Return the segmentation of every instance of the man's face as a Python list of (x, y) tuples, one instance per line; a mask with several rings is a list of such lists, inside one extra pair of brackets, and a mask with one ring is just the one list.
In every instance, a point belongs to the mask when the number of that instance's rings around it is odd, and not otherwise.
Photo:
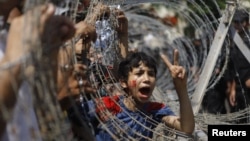
[(128, 92), (129, 90), (129, 95), (132, 95), (134, 98), (134, 100), (140, 103), (144, 103), (148, 101), (152, 94), (153, 90), (155, 86), (156, 80), (156, 76), (155, 71), (151, 68), (149, 68), (142, 63), (140, 63), (139, 67), (133, 68), (129, 73), (127, 84)]
[(233, 21), (233, 24), (236, 31), (240, 33), (244, 31), (244, 30), (247, 26), (247, 22), (245, 21)]

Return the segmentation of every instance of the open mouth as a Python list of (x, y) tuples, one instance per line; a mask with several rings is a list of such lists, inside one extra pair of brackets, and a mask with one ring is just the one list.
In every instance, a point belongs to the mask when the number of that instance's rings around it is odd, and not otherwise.
[(150, 87), (142, 87), (144, 88), (140, 88), (139, 91), (140, 93), (144, 95), (148, 95), (149, 94), (151, 90)]

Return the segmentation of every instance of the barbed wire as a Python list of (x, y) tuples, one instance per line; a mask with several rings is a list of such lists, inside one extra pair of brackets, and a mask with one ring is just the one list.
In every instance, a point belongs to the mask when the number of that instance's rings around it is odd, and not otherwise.
[[(129, 22), (129, 48), (145, 52), (153, 56), (159, 63), (157, 79), (157, 89), (160, 89), (154, 93), (154, 100), (166, 103), (178, 114), (178, 99), (168, 70), (158, 55), (159, 52), (163, 52), (172, 57), (173, 49), (179, 49), (180, 63), (187, 69), (188, 79), (188, 91), (190, 98), (196, 88), (199, 77), (203, 68), (219, 22), (218, 18), (221, 16), (222, 9), (218, 6), (215, 0), (212, 2), (220, 16), (215, 16), (204, 0), (198, 2), (191, 0), (184, 1), (170, 0), (106, 0), (100, 1), (96, 0), (92, 0), (86, 16), (92, 12), (96, 3), (103, 2), (111, 7), (111, 14), (113, 8), (119, 8), (125, 12)], [(56, 100), (55, 84), (54, 83), (52, 73), (46, 65), (51, 60), (43, 60), (44, 64), (40, 64), (43, 51), (39, 39), (31, 41), (27, 39), (28, 41), (24, 40), (23, 44), (31, 44), (40, 48), (28, 55), (30, 61), (24, 62), (24, 69), (29, 62), (36, 66), (36, 75), (28, 78), (24, 78), (32, 88), (34, 101), (34, 105), (41, 131), (42, 138), (45, 140), (72, 140), (72, 136), (69, 136), (70, 124), (67, 119)], [(117, 23), (114, 16), (106, 20), (97, 22), (96, 24), (98, 39), (102, 36), (107, 37), (92, 44), (94, 49), (93, 56), (98, 56), (100, 53), (103, 57), (101, 66), (98, 62), (93, 62), (90, 68), (90, 79), (92, 86), (100, 90), (95, 94), (91, 95), (91, 99), (101, 98), (104, 94), (112, 96), (116, 93), (124, 94), (113, 74), (109, 67), (120, 60), (117, 50), (117, 36), (114, 28)], [(96, 115), (102, 127), (106, 130), (117, 140), (137, 140), (141, 139), (154, 140), (161, 138), (161, 140), (178, 140), (177, 137), (182, 137), (188, 140), (192, 137), (161, 124), (139, 110), (138, 113), (142, 114), (148, 122), (157, 127), (153, 132), (155, 138), (149, 139), (141, 134), (137, 131), (133, 131), (116, 117), (112, 116), (108, 109), (104, 109), (101, 114), (110, 118), (111, 124), (117, 133), (110, 131), (100, 117)], [(207, 124), (235, 124), (236, 121), (242, 118), (246, 118), (249, 108), (245, 109), (234, 113), (222, 114), (210, 114), (203, 111), (196, 116), (195, 119), (197, 125), (197, 129), (207, 132)], [(211, 89), (216, 85), (223, 75), (227, 67), (229, 55), (228, 39), (226, 39), (223, 47), (224, 55), (225, 62), (217, 61), (217, 64), (223, 66), (219, 74), (213, 74), (209, 82), (207, 90)], [(69, 12), (60, 14), (70, 18), (75, 24), (77, 15), (78, 0), (53, 1), (59, 7)], [(174, 26), (163, 22), (163, 18), (157, 15), (157, 6), (164, 6), (168, 13), (174, 12), (174, 16), (178, 18), (178, 23), (183, 25)], [(24, 8), (24, 12), (38, 5), (52, 2), (48, 0), (26, 0)], [(146, 130), (151, 131), (151, 128), (145, 126), (128, 112), (125, 112), (127, 116)], [(196, 30), (197, 35), (188, 35), (182, 31), (188, 26), (192, 29)], [(71, 65), (77, 62), (75, 53), (72, 54), (65, 49), (68, 58), (73, 61)], [(35, 29), (39, 27), (38, 19), (41, 13), (34, 13), (37, 18), (32, 20)], [(74, 38), (69, 45), (63, 47), (74, 49), (74, 45), (78, 39)], [(138, 138), (133, 138), (127, 132), (133, 132)], [(84, 91), (82, 91), (84, 99), (89, 99), (86, 95)], [(5, 67), (1, 67), (0, 70), (10, 67), (12, 65), (6, 65)], [(144, 8), (145, 4), (151, 4), (150, 8)], [(199, 41), (199, 46), (195, 45), (194, 41)], [(23, 30), (27, 34), (32, 31)], [(8, 116), (10, 111), (6, 111), (5, 111)], [(31, 124), (29, 120), (27, 120), (27, 124)], [(4, 109), (4, 104), (0, 106)], [(108, 73), (109, 78), (105, 75)], [(103, 105), (103, 103), (95, 103)], [(120, 105), (120, 103), (115, 104)]]

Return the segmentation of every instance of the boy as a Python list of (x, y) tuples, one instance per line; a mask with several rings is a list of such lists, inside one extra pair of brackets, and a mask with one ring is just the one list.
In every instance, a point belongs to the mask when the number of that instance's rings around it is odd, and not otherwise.
[[(131, 53), (119, 64), (118, 75), (120, 79), (120, 83), (125, 93), (124, 95), (110, 96), (104, 97), (87, 103), (90, 110), (89, 115), (94, 122), (96, 118), (102, 123), (97, 126), (95, 130), (96, 134), (96, 141), (106, 140), (104, 141), (115, 140), (121, 138), (131, 138), (139, 140), (148, 140), (148, 138), (152, 138), (153, 133), (151, 129), (155, 128), (159, 122), (163, 122), (170, 127), (191, 135), (194, 130), (194, 116), (192, 110), (191, 104), (188, 97), (186, 85), (187, 82), (186, 77), (185, 69), (178, 65), (178, 51), (175, 49), (174, 56), (174, 65), (170, 63), (165, 55), (161, 54), (163, 60), (170, 70), (180, 103), (180, 117), (176, 116), (173, 111), (163, 104), (149, 101), (156, 84), (156, 77), (157, 69), (155, 60), (144, 53), (140, 52)], [(92, 110), (94, 106), (96, 110)]]

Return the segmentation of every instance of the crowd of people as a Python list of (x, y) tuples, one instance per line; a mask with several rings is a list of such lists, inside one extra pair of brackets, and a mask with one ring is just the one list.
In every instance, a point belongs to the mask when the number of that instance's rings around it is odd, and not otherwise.
[[(235, 41), (236, 33), (238, 34), (247, 48), (248, 49), (250, 48), (249, 39), (249, 12), (245, 9), (237, 9), (234, 14), (228, 35), (229, 41), (228, 45), (229, 49), (229, 57), (227, 67), (225, 72), (219, 82), (215, 87), (207, 92), (203, 101), (203, 107), (207, 112), (215, 114), (219, 113), (223, 114), (236, 112), (244, 109), (248, 107), (250, 103), (249, 98), (250, 95), (249, 90), (250, 86), (249, 83), (250, 67), (250, 63), (247, 58), (242, 51)], [(218, 70), (222, 71), (222, 68), (225, 63), (226, 53), (222, 52), (220, 56), (220, 60), (221, 66), (217, 65)], [(249, 122), (248, 115), (243, 115), (242, 119), (234, 121), (235, 123)]]
[[(74, 23), (69, 17), (61, 15), (55, 15), (56, 7), (53, 3), (48, 3), (36, 6), (26, 11), (22, 9), (26, 1), (24, 0), (10, 0), (4, 1), (0, 0), (0, 4), (1, 28), (0, 48), (1, 52), (0, 69), (0, 126), (0, 140), (6, 141), (11, 140), (46, 140), (44, 131), (39, 120), (39, 116), (47, 114), (45, 109), (44, 113), (37, 112), (34, 105), (38, 106), (36, 100), (38, 93), (42, 93), (45, 98), (46, 94), (40, 91), (39, 86), (32, 84), (32, 80), (40, 77), (38, 72), (48, 72), (48, 76), (45, 75), (45, 83), (48, 85), (55, 84), (52, 91), (56, 93), (53, 100), (60, 105), (61, 112), (66, 112), (71, 125), (69, 130), (64, 133), (58, 133), (66, 137), (64, 140), (70, 140), (70, 133), (80, 140), (114, 140), (118, 138), (136, 138), (139, 140), (147, 140), (152, 137), (153, 133), (151, 129), (155, 128), (156, 123), (163, 122), (169, 127), (189, 135), (192, 135), (195, 125), (194, 117), (191, 104), (187, 92), (187, 77), (184, 67), (179, 66), (178, 55), (178, 49), (173, 52), (174, 60), (173, 64), (169, 61), (167, 56), (163, 54), (159, 54), (170, 71), (180, 102), (180, 112), (177, 116), (165, 103), (151, 102), (150, 98), (155, 87), (157, 70), (157, 64), (153, 58), (142, 52), (128, 52), (128, 22), (126, 16), (121, 10), (117, 9), (115, 13), (118, 23), (116, 28), (118, 44), (118, 48), (121, 60), (113, 66), (112, 71), (123, 92), (112, 96), (97, 97), (83, 100), (80, 99), (83, 94), (89, 95), (97, 93), (97, 89), (89, 80), (88, 71), (89, 67), (87, 62), (92, 61), (89, 53), (92, 43), (96, 41), (97, 36), (95, 26), (96, 21), (101, 19), (105, 14), (106, 18), (112, 14), (108, 6), (101, 3), (95, 4), (92, 11), (83, 19)], [(112, 124), (114, 117), (129, 129), (124, 132), (118, 129), (118, 125)], [(80, 38), (72, 48), (68, 47), (72, 39)], [(71, 61), (74, 55), (78, 56), (77, 62)], [(90, 4), (90, 1), (82, 0), (82, 4)], [(109, 115), (104, 115), (104, 110), (108, 111)], [(151, 117), (151, 120), (145, 120), (147, 116)], [(74, 111), (77, 104), (78, 112)]]
[[(128, 21), (122, 9), (111, 9), (106, 5), (100, 2), (92, 5), (91, 0), (81, 0), (78, 11), (87, 10), (88, 6), (92, 6), (87, 15), (81, 16), (75, 22), (63, 13), (55, 13), (58, 7), (53, 3), (42, 4), (24, 11), (25, 0), (0, 0), (0, 125), (0, 140), (6, 141), (23, 140), (48, 140), (38, 117), (46, 114), (46, 107), (41, 115), (36, 108), (40, 104), (36, 97), (41, 93), (45, 96), (47, 91), (39, 91), (39, 85), (34, 85), (42, 76), (47, 89), (51, 89), (55, 94), (52, 98), (60, 107), (59, 113), (66, 114), (66, 118), (70, 125), (70, 130), (59, 133), (67, 140), (114, 140), (122, 138), (145, 140), (153, 137), (153, 130), (160, 122), (174, 130), (180, 131), (190, 136), (194, 133), (195, 121), (187, 89), (187, 76), (185, 68), (179, 65), (178, 50), (173, 51), (173, 63), (169, 62), (169, 57), (162, 53), (158, 54), (168, 69), (173, 79), (173, 84), (179, 100), (179, 113), (174, 113), (172, 109), (165, 103), (150, 101), (156, 86), (158, 62), (150, 55), (141, 51), (129, 51), (128, 42)], [(250, 101), (250, 73), (248, 61), (234, 41), (235, 33), (239, 34), (247, 47), (249, 47), (249, 13), (244, 9), (235, 11), (229, 35), (230, 45), (229, 63), (223, 76), (215, 87), (207, 92), (203, 101), (203, 110), (212, 113), (231, 113), (247, 108)], [(116, 19), (117, 23), (115, 27), (117, 44), (116, 45), (118, 60), (111, 66), (105, 66), (102, 62), (102, 54), (94, 54), (93, 42), (98, 40), (97, 30), (95, 26), (97, 21), (112, 17)], [(98, 69), (104, 68), (104, 78), (99, 78)], [(97, 87), (91, 80), (92, 76), (99, 81)], [(236, 122), (246, 122), (250, 119), (246, 117)], [(222, 51), (221, 60), (222, 65), (225, 57)], [(114, 83), (119, 85), (114, 90)], [(43, 71), (46, 75), (40, 76)], [(96, 73), (92, 75), (89, 71)], [(52, 83), (54, 87), (48, 86)]]

